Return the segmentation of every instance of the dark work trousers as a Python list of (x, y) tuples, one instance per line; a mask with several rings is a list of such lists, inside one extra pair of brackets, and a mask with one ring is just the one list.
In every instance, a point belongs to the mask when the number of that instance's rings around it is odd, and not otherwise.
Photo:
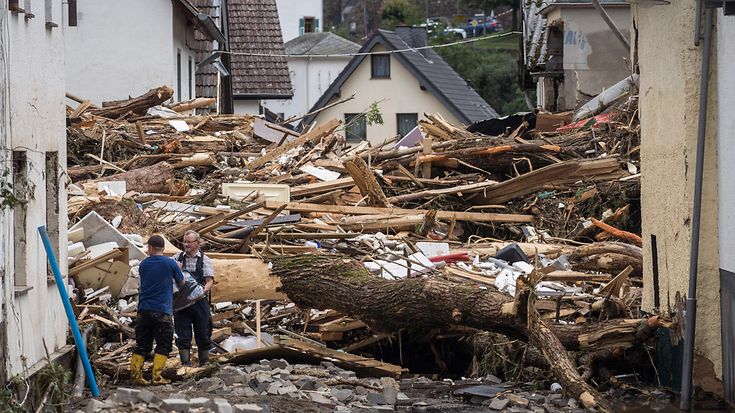
[(208, 299), (202, 298), (190, 306), (175, 313), (174, 320), (175, 329), (177, 337), (176, 344), (179, 349), (191, 349), (192, 335), (192, 326), (197, 346), (199, 351), (208, 351), (211, 347), (212, 319)]
[(136, 342), (135, 354), (146, 356), (152, 351), (154, 339), (156, 343), (155, 353), (167, 356), (171, 352), (173, 341), (173, 327), (172, 316), (168, 314), (159, 312), (142, 310), (137, 314), (137, 323), (135, 328)]

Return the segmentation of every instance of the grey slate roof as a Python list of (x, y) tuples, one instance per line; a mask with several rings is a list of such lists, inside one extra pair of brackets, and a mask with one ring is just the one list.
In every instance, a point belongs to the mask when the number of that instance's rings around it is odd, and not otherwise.
[(321, 32), (317, 33), (306, 33), (285, 43), (284, 48), (287, 55), (317, 55), (340, 54), (348, 54), (355, 53), (360, 49), (360, 45), (342, 37), (330, 32)]
[[(212, 64), (208, 64), (198, 69), (196, 75), (196, 96), (201, 97), (217, 97), (217, 71)], [(201, 62), (211, 54), (213, 50), (213, 46), (212, 41), (198, 31), (194, 32), (194, 48), (196, 52), (195, 58), (197, 63)], [(213, 0), (193, 0), (195, 7), (203, 13), (207, 13), (220, 26), (218, 15), (218, 7), (215, 6)]]
[(272, 99), (291, 98), (293, 94), (286, 57), (276, 55), (285, 55), (277, 8), (275, 0), (228, 0), (227, 5), (228, 30), (230, 50), (235, 53), (240, 52), (262, 54), (267, 56), (239, 55), (233, 54), (231, 58), (231, 70), (233, 94), (235, 99), (274, 98)]
[[(498, 117), (497, 112), (473, 89), (436, 53), (431, 49), (425, 49), (420, 51), (413, 50), (392, 54), (396, 59), (408, 69), (419, 82), (420, 86), (439, 99), (458, 120), (464, 123), (473, 123), (486, 119)], [(361, 48), (360, 53), (371, 51), (379, 43), (389, 50), (402, 50), (421, 46), (426, 44), (426, 32), (424, 28), (403, 28), (401, 36), (395, 32), (384, 30), (378, 30), (368, 42)], [(312, 112), (328, 104), (333, 97), (339, 94), (341, 87), (367, 56), (355, 56), (310, 110)], [(303, 124), (307, 124), (313, 121), (315, 114), (304, 119)]]

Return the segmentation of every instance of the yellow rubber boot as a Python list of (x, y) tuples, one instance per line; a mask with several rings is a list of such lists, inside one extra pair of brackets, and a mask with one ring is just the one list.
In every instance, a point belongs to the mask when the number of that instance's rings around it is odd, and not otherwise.
[(131, 377), (134, 383), (138, 385), (148, 385), (151, 383), (144, 379), (142, 375), (142, 371), (144, 363), (144, 356), (137, 354), (133, 354), (130, 361), (130, 369)]
[(162, 373), (165, 367), (167, 359), (167, 356), (159, 354), (155, 354), (153, 360), (152, 383), (156, 385), (160, 385), (172, 383), (170, 381), (162, 377)]

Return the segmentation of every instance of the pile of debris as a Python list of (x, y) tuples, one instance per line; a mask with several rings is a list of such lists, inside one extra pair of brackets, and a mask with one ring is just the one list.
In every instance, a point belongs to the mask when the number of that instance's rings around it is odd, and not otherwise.
[[(639, 345), (660, 325), (672, 326), (662, 318), (643, 319), (639, 308), (642, 271), (639, 190), (639, 131), (634, 97), (611, 112), (569, 127), (547, 126), (558, 115), (527, 114), (461, 128), (429, 113), (413, 133), (374, 145), (365, 142), (349, 145), (338, 132), (342, 123), (336, 119), (299, 133), (253, 116), (183, 116), (177, 112), (203, 103), (189, 102), (168, 109), (159, 105), (171, 96), (165, 87), (99, 110), (84, 102), (68, 111), (70, 241), (70, 274), (78, 287), (77, 306), (80, 321), (97, 323), (105, 340), (92, 358), (100, 370), (124, 376), (135, 314), (136, 265), (143, 257), (143, 239), (155, 232), (167, 236), (166, 254), (179, 253), (184, 232), (197, 230), (207, 242), (206, 253), (214, 260), (216, 283), (212, 293), (217, 349), (224, 361), (267, 349), (314, 355), (352, 369), (372, 370), (373, 375), (399, 377), (406, 369), (373, 359), (376, 346), (401, 340), (401, 330), (419, 331), (431, 341), (449, 328), (461, 327), (460, 337), (482, 330), (495, 330), (535, 343), (557, 337), (564, 348), (599, 353)], [(535, 322), (554, 333), (541, 338), (534, 334), (533, 314), (539, 315)], [(438, 371), (448, 372), (440, 351), (433, 352)], [(554, 356), (545, 354), (554, 373)], [(565, 388), (575, 398), (584, 392)], [(172, 376), (187, 379), (198, 372)]]

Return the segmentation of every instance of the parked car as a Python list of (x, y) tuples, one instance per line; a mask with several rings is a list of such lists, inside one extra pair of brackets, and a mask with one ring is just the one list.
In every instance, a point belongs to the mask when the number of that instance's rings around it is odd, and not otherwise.
[(459, 39), (464, 39), (467, 37), (467, 33), (463, 28), (452, 27), (447, 18), (443, 17), (433, 17), (427, 19), (426, 22), (419, 25), (422, 27), (426, 27), (429, 34), (436, 34), (440, 33), (458, 38)]
[(480, 36), (500, 31), (502, 30), (502, 25), (492, 16), (477, 16), (467, 19), (465, 29), (467, 36), (471, 37)]

